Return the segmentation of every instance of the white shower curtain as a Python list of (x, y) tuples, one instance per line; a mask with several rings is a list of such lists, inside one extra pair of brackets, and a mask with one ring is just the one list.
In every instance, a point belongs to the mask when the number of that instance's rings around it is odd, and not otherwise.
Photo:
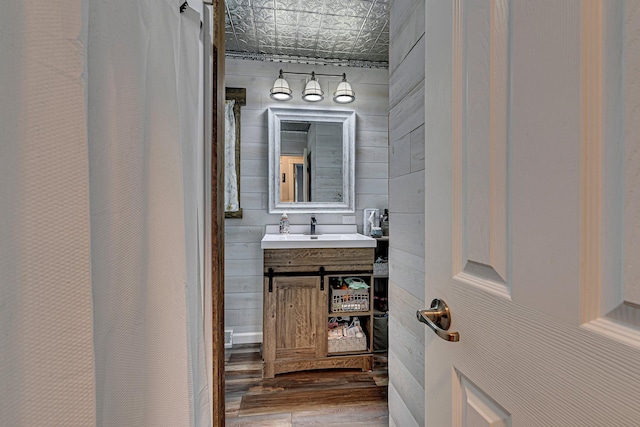
[(202, 252), (198, 237), (203, 229), (203, 195), (201, 191), (202, 169), (198, 153), (199, 127), (198, 85), (200, 16), (188, 7), (180, 14), (176, 0), (140, 0), (132, 2), (89, 2), (88, 88), (88, 122), (91, 224), (91, 247), (96, 381), (96, 417), (98, 426), (205, 426), (210, 424), (209, 394), (204, 356), (207, 341), (203, 332)]
[(0, 286), (0, 426), (198, 426), (210, 426), (211, 414), (206, 355), (211, 353), (211, 339), (204, 334), (206, 303), (203, 299), (204, 201), (201, 87), (200, 16), (188, 7), (180, 14), (177, 0), (63, 0), (52, 2), (25, 0), (7, 3), (0, 15)]

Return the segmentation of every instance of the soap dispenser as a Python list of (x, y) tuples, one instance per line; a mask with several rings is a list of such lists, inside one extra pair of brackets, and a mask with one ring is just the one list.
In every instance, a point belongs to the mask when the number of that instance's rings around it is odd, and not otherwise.
[(288, 234), (289, 232), (289, 222), (288, 217), (286, 213), (283, 213), (279, 224), (279, 230), (280, 234)]

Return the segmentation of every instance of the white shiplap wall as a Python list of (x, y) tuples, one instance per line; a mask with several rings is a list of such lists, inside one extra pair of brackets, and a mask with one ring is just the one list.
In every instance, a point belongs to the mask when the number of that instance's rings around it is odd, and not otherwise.
[[(261, 341), (262, 321), (262, 254), (260, 242), (267, 224), (277, 224), (281, 215), (268, 213), (268, 156), (267, 107), (279, 107), (354, 110), (356, 115), (356, 222), (362, 232), (363, 208), (388, 208), (388, 115), (389, 107), (388, 70), (339, 67), (315, 66), (232, 59), (226, 59), (226, 87), (243, 87), (247, 89), (247, 105), (242, 107), (241, 126), (241, 206), (243, 210), (243, 219), (225, 219), (225, 329), (234, 329), (234, 343)], [(331, 98), (341, 77), (316, 76), (325, 93), (325, 100), (312, 104), (302, 101), (300, 97), (305, 81), (304, 75), (285, 75), (294, 93), (294, 98), (286, 103), (270, 100), (269, 92), (281, 68), (285, 71), (331, 74), (346, 74), (356, 93), (356, 102), (344, 105), (335, 104)], [(342, 224), (342, 214), (317, 214), (318, 224)], [(291, 224), (310, 224), (310, 214), (288, 214)]]
[(424, 138), (425, 108), (424, 103), (425, 53), (424, 37), (425, 29), (425, 4), (422, 0), (394, 1), (391, 7), (390, 26), (390, 85), (389, 89), (390, 109), (389, 123), (390, 223), (390, 270), (389, 293), (390, 306), (389, 325), (389, 400), (390, 426), (408, 427), (425, 425), (424, 400), (424, 327), (414, 319), (416, 310), (424, 308), (424, 256), (425, 252), (424, 227), (425, 202), (424, 195), (425, 178), (424, 169)]

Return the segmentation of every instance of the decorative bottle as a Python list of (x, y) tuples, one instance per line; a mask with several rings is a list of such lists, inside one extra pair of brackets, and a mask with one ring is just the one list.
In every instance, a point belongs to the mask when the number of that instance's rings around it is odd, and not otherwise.
[(282, 234), (288, 234), (289, 232), (289, 222), (288, 217), (286, 213), (283, 213), (279, 225), (279, 232)]
[(384, 213), (381, 217), (380, 222), (380, 227), (382, 228), (382, 232), (383, 236), (389, 236), (389, 214), (388, 209), (384, 209)]

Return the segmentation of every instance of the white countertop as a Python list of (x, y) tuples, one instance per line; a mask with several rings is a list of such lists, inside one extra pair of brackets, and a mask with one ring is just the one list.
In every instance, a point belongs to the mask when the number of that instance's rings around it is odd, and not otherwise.
[(261, 242), (261, 249), (317, 248), (343, 248), (376, 247), (376, 239), (356, 233), (356, 225), (316, 225), (316, 235), (309, 235), (309, 225), (290, 225), (290, 234), (279, 234), (279, 225), (267, 225), (265, 234)]

